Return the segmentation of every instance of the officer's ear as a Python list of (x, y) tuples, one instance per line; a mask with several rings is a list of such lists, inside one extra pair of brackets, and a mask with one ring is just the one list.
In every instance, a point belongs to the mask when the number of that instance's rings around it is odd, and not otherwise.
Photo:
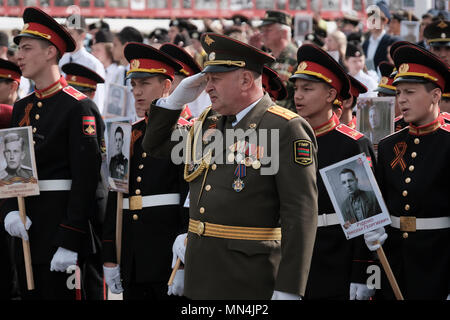
[(240, 75), (239, 82), (241, 85), (243, 91), (246, 91), (252, 87), (257, 79), (256, 77), (256, 73), (249, 70), (247, 70), (243, 69)]
[(165, 96), (169, 94), (172, 83), (172, 81), (166, 78), (164, 78), (163, 83), (163, 96)]
[(438, 87), (437, 87), (432, 90), (431, 89), (431, 93), (432, 103), (434, 104), (438, 104), (440, 101), (442, 96), (442, 92), (440, 88)]

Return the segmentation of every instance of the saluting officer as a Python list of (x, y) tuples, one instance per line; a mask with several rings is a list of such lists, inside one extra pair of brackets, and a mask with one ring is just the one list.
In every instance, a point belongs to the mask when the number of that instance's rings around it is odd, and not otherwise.
[[(76, 44), (67, 31), (52, 18), (38, 8), (29, 7), (24, 10), (23, 19), (25, 24), (20, 34), (13, 39), (19, 47), (18, 60), (23, 76), (33, 80), (36, 85), (36, 91), (14, 104), (11, 126), (32, 126), (36, 162), (39, 178), (40, 196), (26, 197), (25, 201), (33, 267), (33, 271), (36, 290), (27, 292), (26, 286), (21, 243), (16, 241), (19, 248), (16, 252), (22, 262), (19, 266), (19, 280), (24, 298), (51, 299), (73, 299), (78, 290), (70, 290), (67, 285), (67, 268), (82, 260), (91, 250), (89, 221), (95, 209), (95, 193), (99, 178), (101, 157), (97, 137), (97, 128), (92, 101), (83, 94), (68, 85), (65, 79), (59, 74), (58, 61), (63, 54), (74, 50)], [(8, 199), (3, 210), (6, 215), (5, 228), (12, 236), (29, 238), (20, 219), (16, 199)]]
[[(298, 59), (298, 68), (290, 79), (294, 84), (295, 93), (294, 100), (298, 114), (306, 119), (313, 128), (317, 139), (318, 147), (318, 169), (323, 168), (361, 153), (365, 153), (366, 157), (373, 162), (375, 158), (371, 142), (361, 133), (341, 123), (337, 117), (332, 111), (332, 104), (337, 97), (344, 99), (349, 99), (350, 82), (342, 67), (326, 52), (313, 44), (305, 44), (299, 48), (297, 55)], [(322, 179), (317, 171), (317, 181), (319, 194), (318, 203), (319, 208), (318, 217), (318, 226), (310, 272), (306, 292), (306, 299), (349, 299), (349, 292), (352, 292), (351, 299), (368, 299), (371, 294), (365, 283), (367, 261), (370, 253), (364, 246), (364, 242), (361, 237), (347, 240), (344, 235)]]
[[(122, 289), (120, 278), (123, 278), (124, 299), (149, 299), (156, 300), (167, 299), (167, 282), (171, 273), (172, 245), (177, 235), (187, 232), (188, 218), (188, 210), (183, 205), (187, 195), (188, 186), (183, 177), (182, 166), (173, 164), (169, 159), (157, 159), (144, 151), (141, 144), (147, 127), (147, 121), (143, 119), (133, 124), (131, 142), (129, 192), (124, 194), (122, 240), (120, 267), (117, 263), (115, 237), (117, 201), (117, 193), (110, 191), (108, 198), (107, 215), (104, 228), (103, 241), (104, 251), (103, 256), (105, 280), (113, 293), (120, 293)], [(175, 72), (182, 66), (166, 54), (150, 46), (139, 43), (127, 43), (123, 53), (130, 64), (127, 76), (131, 81), (138, 117), (153, 119), (153, 109), (149, 107), (154, 99), (168, 96)]]
[[(317, 205), (316, 172), (316, 143), (313, 132), (307, 122), (296, 114), (273, 103), (269, 95), (263, 92), (261, 76), (264, 64), (273, 61), (273, 57), (251, 46), (223, 35), (207, 33), (202, 36), (202, 45), (209, 56), (202, 73), (185, 79), (169, 97), (155, 101), (143, 144), (148, 153), (160, 156), (169, 156), (172, 149), (166, 142), (184, 104), (195, 99), (204, 88), (211, 98), (212, 107), (205, 110), (191, 129), (185, 141), (180, 142), (185, 146), (183, 154), (186, 158), (184, 175), (190, 186), (190, 217), (185, 256), (182, 250), (177, 251), (181, 260), (185, 263), (184, 294), (191, 299), (283, 299), (298, 299), (304, 295), (316, 229)], [(223, 133), (233, 136), (238, 130), (245, 133), (243, 139), (220, 139)]]
[[(403, 295), (405, 299), (435, 299), (442, 300), (450, 297), (450, 203), (447, 199), (450, 189), (447, 182), (450, 175), (448, 163), (450, 156), (450, 125), (445, 123), (439, 113), (438, 103), (446, 84), (450, 79), (450, 73), (448, 65), (430, 52), (415, 46), (407, 44), (396, 48), (393, 57), (398, 72), (394, 80), (399, 106), (405, 120), (409, 126), (381, 140), (379, 144), (378, 155), (377, 180), (391, 216), (392, 224), (385, 229), (381, 228), (365, 235), (366, 243), (371, 250), (376, 250), (379, 246), (372, 243), (377, 240), (382, 241), (389, 235), (384, 247), (385, 252)], [(388, 298), (393, 298), (393, 294), (387, 281), (382, 284), (381, 293)]]

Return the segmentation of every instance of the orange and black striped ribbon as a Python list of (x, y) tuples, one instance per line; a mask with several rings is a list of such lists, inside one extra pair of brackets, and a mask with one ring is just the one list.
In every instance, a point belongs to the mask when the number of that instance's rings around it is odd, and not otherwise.
[(130, 159), (133, 155), (134, 144), (143, 134), (143, 132), (141, 130), (135, 129), (136, 130), (132, 130), (132, 135), (130, 145)]
[(395, 144), (394, 148), (395, 158), (390, 164), (392, 169), (394, 170), (397, 165), (401, 165), (400, 166), (403, 172), (406, 168), (406, 164), (403, 158), (404, 155), (406, 151), (407, 145), (404, 141), (403, 141)]
[(20, 122), (19, 121), (19, 126), (21, 127), (25, 125), (28, 126), (30, 125), (30, 121), (29, 116), (31, 110), (33, 106), (33, 103), (29, 103), (26, 107), (24, 116)]

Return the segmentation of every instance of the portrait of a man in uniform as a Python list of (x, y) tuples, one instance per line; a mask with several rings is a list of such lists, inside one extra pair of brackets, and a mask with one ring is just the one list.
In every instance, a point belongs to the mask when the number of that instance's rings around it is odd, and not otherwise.
[(119, 86), (114, 84), (110, 84), (110, 86), (109, 90), (110, 94), (108, 98), (108, 101), (106, 111), (109, 116), (121, 116), (124, 114), (125, 98), (125, 90)]
[(341, 205), (342, 209), (342, 213), (345, 223), (343, 228), (347, 228), (352, 224), (378, 214), (382, 212), (374, 192), (360, 189), (358, 183), (358, 179), (354, 171), (348, 168), (341, 169), (340, 176), (342, 186), (345, 190), (348, 196)]
[(116, 179), (122, 180), (126, 179), (128, 171), (128, 159), (124, 156), (123, 152), (124, 140), (124, 132), (121, 126), (116, 126), (118, 127), (114, 130), (114, 134), (112, 137), (112, 141), (114, 145), (116, 154), (111, 158), (109, 166), (110, 176)]
[(6, 167), (0, 177), (3, 181), (4, 180), (10, 181), (15, 183), (20, 182), (33, 176), (32, 168), (24, 165), (24, 161), (26, 157), (27, 153), (26, 154), (27, 147), (24, 138), (17, 133), (12, 132), (5, 135), (3, 139), (4, 145), (3, 155), (6, 162)]
[(393, 124), (395, 103), (395, 99), (392, 97), (378, 97), (374, 98), (358, 98), (357, 107), (357, 118), (358, 130), (366, 135), (373, 144), (377, 145), (381, 139), (393, 132)]

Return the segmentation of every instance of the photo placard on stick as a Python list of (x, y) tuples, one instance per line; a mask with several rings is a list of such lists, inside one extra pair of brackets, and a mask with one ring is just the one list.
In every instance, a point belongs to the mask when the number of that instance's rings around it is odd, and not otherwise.
[(113, 83), (109, 83), (107, 91), (108, 95), (105, 100), (105, 106), (103, 111), (105, 118), (121, 117), (126, 115), (127, 93), (127, 87), (125, 86)]
[(0, 198), (24, 197), (28, 196), (39, 195), (38, 179), (34, 151), (31, 125), (26, 127), (19, 127), (4, 129), (0, 130)]
[(391, 223), (390, 217), (366, 155), (362, 153), (319, 170), (322, 178), (335, 210), (342, 228), (347, 239), (353, 238)]
[(303, 41), (305, 37), (305, 35), (312, 32), (313, 30), (312, 16), (303, 14), (296, 14), (295, 17), (294, 38), (295, 40), (299, 41)]
[(107, 122), (106, 127), (108, 139), (107, 145), (108, 181), (109, 188), (112, 190), (124, 193), (128, 193), (129, 168), (131, 133), (131, 124), (126, 122)]
[(420, 21), (401, 21), (400, 30), (400, 34), (402, 39), (409, 42), (416, 43), (419, 41), (420, 23)]

